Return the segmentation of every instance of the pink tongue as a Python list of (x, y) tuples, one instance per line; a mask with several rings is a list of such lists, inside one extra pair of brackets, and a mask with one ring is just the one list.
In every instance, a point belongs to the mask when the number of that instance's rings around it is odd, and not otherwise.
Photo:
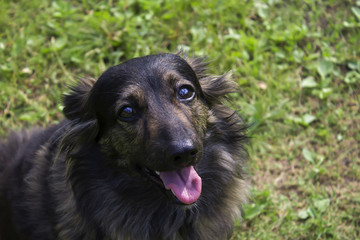
[(175, 171), (164, 172), (160, 172), (160, 177), (166, 189), (171, 189), (174, 194), (177, 198), (179, 200), (183, 203), (188, 204), (194, 203), (199, 197), (201, 193), (202, 183), (201, 179), (195, 170), (193, 166), (189, 166)]

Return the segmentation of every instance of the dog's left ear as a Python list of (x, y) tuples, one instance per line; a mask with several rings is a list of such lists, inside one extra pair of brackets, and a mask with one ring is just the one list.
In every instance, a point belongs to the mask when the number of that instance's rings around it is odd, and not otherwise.
[(198, 79), (206, 100), (210, 104), (216, 104), (221, 103), (224, 98), (226, 98), (227, 94), (237, 92), (238, 88), (237, 84), (233, 81), (232, 76), (230, 72), (224, 74), (220, 76), (212, 76), (207, 74), (208, 61), (207, 63), (205, 58), (190, 58), (186, 57), (183, 57), (194, 71)]
[(63, 112), (66, 117), (70, 120), (79, 119), (86, 119), (91, 118), (93, 114), (93, 110), (91, 108), (91, 104), (89, 103), (90, 99), (91, 90), (97, 80), (90, 78), (81, 78), (79, 82), (75, 85), (70, 87), (70, 93), (65, 94), (63, 99), (64, 107)]
[(87, 78), (83, 78), (75, 85), (70, 87), (70, 93), (65, 94), (63, 100), (64, 107), (63, 112), (66, 118), (70, 120), (69, 126), (64, 134), (63, 139), (61, 145), (69, 151), (78, 145), (95, 140), (97, 136), (99, 131), (98, 126), (98, 121), (96, 117), (95, 111), (93, 107), (91, 95), (91, 91), (96, 81), (95, 79)]

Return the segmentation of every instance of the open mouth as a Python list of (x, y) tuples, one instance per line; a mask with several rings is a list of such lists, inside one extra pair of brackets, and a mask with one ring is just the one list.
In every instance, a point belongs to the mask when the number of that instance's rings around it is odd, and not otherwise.
[(188, 205), (192, 204), (197, 201), (201, 194), (202, 182), (200, 177), (195, 170), (194, 166), (192, 165), (172, 171), (162, 172), (154, 171), (147, 168), (143, 168), (143, 171), (146, 177), (159, 186), (169, 194), (176, 198), (178, 203)]

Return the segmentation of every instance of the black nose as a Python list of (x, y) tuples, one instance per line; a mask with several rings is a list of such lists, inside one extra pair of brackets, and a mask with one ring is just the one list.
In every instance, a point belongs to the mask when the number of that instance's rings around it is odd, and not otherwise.
[(168, 149), (169, 157), (173, 162), (174, 165), (179, 166), (185, 166), (192, 163), (196, 159), (196, 155), (198, 151), (193, 142), (194, 141), (188, 140), (184, 140), (184, 141), (172, 143), (169, 147)]

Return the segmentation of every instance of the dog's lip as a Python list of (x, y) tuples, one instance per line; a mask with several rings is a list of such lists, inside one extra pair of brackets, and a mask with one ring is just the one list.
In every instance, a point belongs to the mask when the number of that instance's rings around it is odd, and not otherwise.
[(159, 176), (159, 171), (155, 171), (150, 169), (146, 167), (144, 167), (143, 169), (142, 167), (144, 174), (145, 172), (146, 177), (152, 181), (153, 182), (162, 187), (164, 187), (163, 183)]

